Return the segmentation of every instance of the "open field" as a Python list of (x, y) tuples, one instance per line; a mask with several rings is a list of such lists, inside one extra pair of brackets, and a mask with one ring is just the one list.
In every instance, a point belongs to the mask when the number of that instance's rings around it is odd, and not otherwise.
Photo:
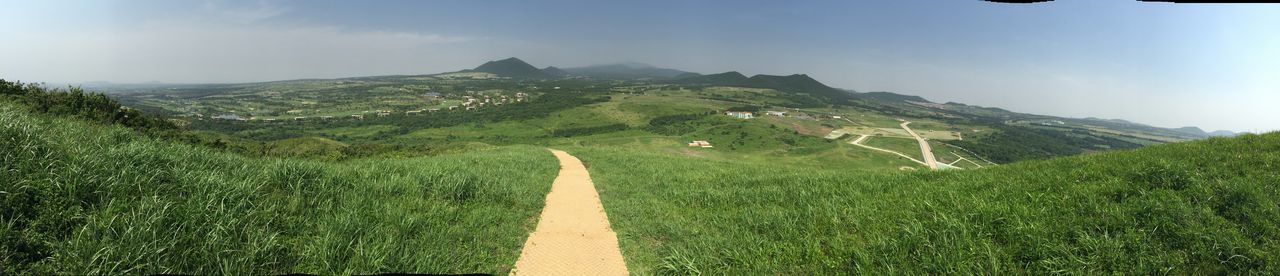
[(275, 274), (297, 272), (340, 274), (410, 271), (442, 273), (505, 273), (514, 262), (527, 233), (532, 229), (548, 188), (558, 168), (555, 158), (541, 148), (518, 146), (426, 158), (362, 160), (334, 163), (268, 158), (250, 158), (140, 137), (128, 130), (31, 115), (6, 103), (0, 111), (0, 179), (0, 202), (4, 224), (0, 224), (0, 261), (4, 274), (142, 274), (165, 273), (220, 274)]
[(1152, 147), (1130, 151), (1016, 163), (979, 170), (902, 173), (867, 173), (794, 167), (752, 162), (719, 161), (603, 148), (569, 149), (587, 163), (621, 243), (631, 271), (643, 274), (739, 274), (766, 271), (782, 274), (866, 273), (877, 274), (1129, 273), (1216, 274), (1262, 273), (1279, 270), (1280, 210), (1273, 195), (1280, 193), (1280, 174), (1271, 169), (1280, 164), (1280, 133)]
[(922, 154), (918, 143), (915, 139), (909, 138), (885, 137), (877, 137), (874, 136), (866, 138), (862, 143), (869, 146), (896, 151), (916, 159), (921, 159)]

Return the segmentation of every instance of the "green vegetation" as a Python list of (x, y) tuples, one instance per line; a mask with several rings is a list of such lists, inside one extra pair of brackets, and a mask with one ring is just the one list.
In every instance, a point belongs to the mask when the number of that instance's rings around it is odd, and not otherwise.
[[(1199, 130), (1170, 130), (1112, 120), (1055, 118), (952, 103), (932, 104), (919, 97), (880, 92), (855, 93), (826, 86), (804, 75), (747, 77), (735, 72), (703, 75), (654, 68), (596, 69), (605, 79), (570, 77), (576, 70), (540, 69), (514, 58), (448, 74), (163, 87), (117, 95), (127, 108), (105, 95), (0, 81), (0, 274), (230, 274), (427, 272), (432, 273), (507, 273), (533, 225), (558, 166), (542, 146), (570, 150), (588, 165), (633, 273), (644, 274), (1104, 274), (1239, 274), (1280, 272), (1280, 207), (1276, 204), (1280, 134), (1250, 135), (1110, 153), (1102, 152), (1193, 139)], [(930, 141), (940, 162), (954, 163), (965, 171), (929, 172), (909, 159), (848, 144), (859, 135), (872, 135), (866, 144), (920, 158), (918, 143), (898, 127), (904, 120)], [(757, 112), (752, 120), (725, 116), (728, 110)], [(688, 147), (693, 140), (708, 140), (713, 147)]]
[(889, 137), (883, 137), (873, 136), (867, 138), (863, 143), (863, 144), (874, 147), (895, 151), (919, 160), (923, 158), (919, 144), (915, 139), (911, 138)]
[(86, 93), (78, 87), (73, 87), (66, 91), (55, 89), (47, 89), (37, 84), (23, 84), (19, 82), (10, 82), (0, 78), (0, 101), (5, 100), (14, 102), (26, 106), (30, 111), (61, 116), (70, 116), (89, 121), (107, 124), (117, 124), (139, 130), (173, 130), (176, 126), (154, 115), (143, 113), (137, 110), (124, 108), (116, 101), (100, 93)]
[(1019, 160), (1038, 159), (1079, 154), (1088, 151), (1094, 151), (1114, 149), (1130, 149), (1142, 146), (1115, 138), (1090, 136), (1087, 132), (1081, 131), (1064, 132), (1007, 126), (997, 126), (998, 132), (973, 139), (950, 142), (956, 145), (970, 150), (998, 163), (1006, 163)]
[(587, 163), (632, 271), (643, 274), (752, 274), (766, 271), (779, 274), (1039, 274), (1058, 273), (1085, 274), (1133, 273), (1138, 274), (1242, 274), (1280, 271), (1280, 202), (1273, 196), (1280, 193), (1280, 133), (1149, 147), (1132, 151), (1016, 163), (979, 170), (906, 173), (872, 173), (792, 167), (788, 165), (710, 160), (601, 148), (582, 148), (569, 150)]
[(544, 197), (559, 166), (543, 148), (507, 147), (429, 158), (360, 160), (338, 163), (277, 159), (256, 159), (143, 137), (121, 128), (95, 126), (68, 120), (32, 115), (10, 104), (0, 104), (0, 225), (0, 274), (141, 274), (164, 273), (219, 274), (274, 274), (300, 272), (328, 274), (371, 273), (393, 271), (449, 273), (505, 273), (514, 262), (526, 235), (533, 227)]

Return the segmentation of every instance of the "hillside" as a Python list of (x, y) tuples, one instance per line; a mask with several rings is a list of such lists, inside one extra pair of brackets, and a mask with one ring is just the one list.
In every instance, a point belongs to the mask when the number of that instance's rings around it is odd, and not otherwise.
[(487, 62), (471, 70), (473, 71), (491, 73), (504, 77), (517, 78), (550, 78), (556, 76), (552, 74), (537, 68), (515, 57), (505, 59)]
[(674, 80), (673, 82), (687, 84), (712, 85), (720, 85), (745, 86), (751, 84), (747, 76), (735, 71), (731, 71), (722, 73), (703, 75), (693, 75), (685, 74), (682, 78)]
[(803, 74), (795, 74), (786, 76), (764, 75), (755, 75), (749, 78), (735, 71), (717, 74), (690, 76), (673, 80), (673, 83), (705, 85), (730, 86), (737, 86), (755, 88), (768, 88), (788, 92), (809, 94), (833, 101), (847, 98), (851, 95), (843, 90), (830, 87)]
[[(415, 108), (455, 104), (461, 99), (528, 99), (475, 109), (286, 121), (205, 119), (195, 116), (168, 118), (127, 108), (100, 94), (55, 90), (5, 82), (0, 85), (0, 173), (0, 217), (0, 256), (5, 274), (128, 274), (175, 273), (230, 274), (430, 272), (434, 273), (508, 273), (532, 225), (558, 166), (543, 146), (567, 150), (582, 159), (591, 174), (630, 271), (641, 274), (749, 274), (764, 271), (786, 274), (987, 274), (1106, 273), (1241, 274), (1277, 271), (1280, 215), (1274, 195), (1280, 192), (1280, 133), (1147, 146), (1133, 151), (1098, 152), (1142, 146), (1090, 132), (1040, 116), (1000, 123), (959, 113), (926, 113), (937, 108), (905, 103), (775, 109), (767, 104), (796, 96), (776, 89), (581, 80), (443, 80), (406, 76), (211, 86), (169, 95), (129, 94), (132, 100), (178, 107), (228, 104), (220, 110), (254, 109), (256, 113), (294, 108), (277, 102), (296, 92), (316, 104), (376, 109), (368, 103), (398, 99)], [(950, 160), (994, 160), (1002, 165), (933, 172), (904, 158), (848, 144), (859, 137), (876, 136), (867, 144), (917, 156), (921, 153), (899, 126), (905, 120)], [(784, 110), (786, 114), (743, 119), (723, 115), (722, 110)], [(693, 140), (710, 141), (712, 148), (686, 147)], [(353, 94), (375, 98), (334, 97)]]
[(1280, 202), (1273, 196), (1280, 193), (1280, 132), (1148, 147), (1136, 150), (1011, 164), (981, 170), (879, 174), (794, 167), (788, 165), (735, 161), (716, 161), (615, 149), (585, 148), (569, 150), (588, 164), (632, 271), (641, 274), (747, 274), (764, 271), (781, 274), (1113, 274), (1265, 274), (1280, 270)]
[(302, 272), (324, 274), (363, 274), (393, 271), (441, 273), (506, 273), (514, 262), (527, 233), (531, 230), (558, 165), (545, 149), (524, 146), (496, 148), (428, 158), (354, 160), (340, 164), (291, 159), (255, 158), (143, 137), (133, 130), (29, 114), (25, 109), (0, 100), (0, 186), (0, 275), (94, 274), (281, 274)]
[(905, 95), (889, 92), (872, 92), (858, 93), (854, 92), (854, 97), (873, 100), (889, 102), (901, 102), (908, 101), (924, 103), (929, 103), (931, 102), (919, 96)]
[(567, 68), (563, 70), (570, 74), (580, 76), (584, 76), (601, 79), (618, 79), (627, 80), (650, 79), (672, 79), (690, 72), (673, 69), (661, 68), (646, 64), (634, 63), (623, 63), (621, 64), (606, 64), (581, 67)]

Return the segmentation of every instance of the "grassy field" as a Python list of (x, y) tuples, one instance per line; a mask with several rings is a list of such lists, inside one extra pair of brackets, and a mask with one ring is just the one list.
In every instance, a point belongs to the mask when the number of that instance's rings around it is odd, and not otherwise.
[(131, 131), (33, 115), (7, 104), (0, 104), (0, 217), (0, 274), (139, 274), (172, 273), (249, 275), (303, 272), (326, 274), (394, 272), (466, 273), (507, 273), (532, 226), (559, 165), (545, 149), (525, 146), (504, 147), (428, 158), (359, 160), (336, 163), (266, 158), (258, 159), (144, 138)]
[(872, 136), (867, 138), (863, 142), (865, 145), (878, 148), (896, 151), (916, 159), (918, 160), (923, 159), (919, 144), (915, 139), (911, 138), (885, 137)]
[(588, 165), (633, 274), (844, 274), (1113, 274), (1228, 274), (1273, 273), (1280, 270), (1280, 204), (1274, 195), (1280, 194), (1280, 133), (1148, 147), (1138, 150), (1015, 163), (980, 170), (900, 173), (874, 173), (798, 168), (780, 164), (715, 160), (602, 148), (568, 148)]

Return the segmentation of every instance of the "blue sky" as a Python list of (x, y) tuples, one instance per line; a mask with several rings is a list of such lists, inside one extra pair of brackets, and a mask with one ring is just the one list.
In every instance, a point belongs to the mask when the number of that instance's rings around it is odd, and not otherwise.
[(614, 62), (640, 62), (707, 74), (735, 70), (749, 75), (806, 73), (830, 85), (862, 91), (888, 91), (1025, 112), (1076, 117), (1120, 118), (1166, 127), (1199, 126), (1208, 130), (1264, 131), (1280, 129), (1280, 33), (1280, 6), (1237, 4), (1185, 5), (1128, 1), (1065, 1), (1028, 5), (990, 3), (978, 1), (468, 1), (29, 1), (6, 4), (6, 16), (0, 18), (0, 78), (50, 82), (235, 82), (441, 72), (469, 68), (489, 60), (517, 56), (537, 66), (567, 67)]

